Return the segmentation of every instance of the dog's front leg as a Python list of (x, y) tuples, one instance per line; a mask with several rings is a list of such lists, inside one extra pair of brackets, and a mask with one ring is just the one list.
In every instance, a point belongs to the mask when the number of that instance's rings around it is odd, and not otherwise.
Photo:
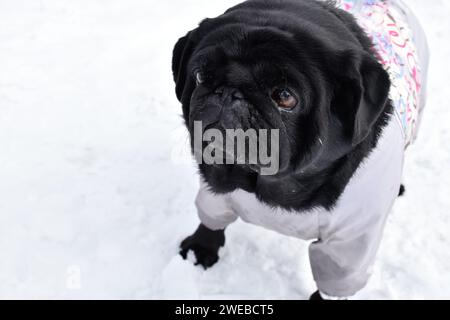
[(185, 260), (187, 257), (187, 255), (190, 250), (194, 252), (196, 259), (196, 265), (202, 265), (206, 269), (214, 265), (219, 259), (218, 250), (219, 252), (220, 247), (223, 247), (225, 243), (225, 237), (224, 230), (213, 231), (201, 223), (194, 234), (188, 237), (181, 243), (180, 248), (180, 254)]

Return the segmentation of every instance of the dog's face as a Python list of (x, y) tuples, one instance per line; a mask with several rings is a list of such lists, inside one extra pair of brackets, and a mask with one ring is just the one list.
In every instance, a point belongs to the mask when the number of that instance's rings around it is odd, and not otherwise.
[[(349, 30), (345, 29), (338, 19), (319, 7), (307, 10), (308, 16), (320, 15), (314, 23), (301, 19), (304, 10), (299, 12), (298, 19), (292, 19), (292, 13), (296, 8), (269, 6), (263, 1), (249, 1), (230, 10), (223, 16), (203, 21), (198, 28), (179, 40), (174, 50), (173, 65), (177, 96), (183, 105), (183, 114), (194, 141), (194, 121), (202, 121), (202, 130), (213, 128), (223, 131), (227, 129), (279, 129), (279, 171), (270, 179), (275, 179), (294, 174), (312, 175), (332, 165), (365, 139), (386, 104), (390, 84), (388, 76), (376, 59), (363, 50)], [(212, 165), (200, 164), (200, 171), (216, 192), (229, 192), (237, 188), (252, 189), (261, 177), (258, 166), (240, 165)], [(320, 24), (328, 24), (325, 29)]]

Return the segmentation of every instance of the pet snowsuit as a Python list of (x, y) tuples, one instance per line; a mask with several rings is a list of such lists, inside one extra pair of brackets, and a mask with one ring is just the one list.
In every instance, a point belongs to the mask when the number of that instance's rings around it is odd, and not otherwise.
[(425, 105), (425, 87), (428, 62), (428, 49), (424, 33), (419, 23), (410, 10), (402, 2), (395, 0), (378, 1), (374, 0), (337, 0), (337, 6), (353, 14), (372, 40), (381, 61), (390, 75), (392, 83), (390, 95), (395, 108), (395, 115), (385, 129), (376, 149), (365, 159), (349, 182), (334, 208), (330, 212), (323, 208), (316, 208), (306, 212), (291, 212), (281, 209), (274, 209), (260, 202), (253, 194), (240, 190), (224, 195), (215, 195), (208, 190), (208, 186), (203, 181), (196, 200), (196, 204), (201, 222), (212, 230), (224, 229), (239, 217), (244, 221), (270, 229), (286, 235), (306, 240), (314, 240), (309, 249), (310, 262), (316, 284), (323, 295), (337, 297), (350, 297), (366, 285), (378, 250), (386, 220), (393, 204), (398, 195), (401, 180), (405, 148), (414, 140), (420, 120), (421, 111)]

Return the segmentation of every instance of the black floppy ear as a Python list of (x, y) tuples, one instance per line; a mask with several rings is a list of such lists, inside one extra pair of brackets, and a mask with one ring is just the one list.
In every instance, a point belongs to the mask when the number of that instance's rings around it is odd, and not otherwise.
[(388, 102), (391, 83), (388, 73), (384, 70), (382, 66), (375, 58), (364, 52), (360, 54), (349, 54), (344, 58), (346, 62), (339, 65), (341, 72), (337, 76), (334, 99), (333, 98), (332, 109), (339, 117), (353, 146), (360, 144), (369, 134), (371, 130), (385, 109)]
[(193, 31), (190, 31), (187, 35), (179, 39), (174, 48), (173, 52), (172, 63), (172, 67), (173, 75), (176, 86), (176, 94), (179, 101), (181, 102), (182, 96), (186, 82), (187, 74), (187, 65), (192, 54), (195, 48), (195, 45), (193, 39)]

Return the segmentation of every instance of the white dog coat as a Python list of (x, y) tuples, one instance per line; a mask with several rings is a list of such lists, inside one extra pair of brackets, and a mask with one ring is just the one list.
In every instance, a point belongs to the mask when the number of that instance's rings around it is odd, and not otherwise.
[(306, 240), (314, 240), (309, 249), (310, 262), (316, 284), (323, 295), (338, 297), (350, 297), (366, 285), (378, 250), (387, 217), (398, 194), (401, 181), (405, 146), (413, 139), (425, 101), (424, 88), (428, 54), (425, 36), (417, 20), (400, 1), (348, 0), (336, 1), (340, 7), (354, 14), (361, 25), (371, 37), (383, 63), (390, 74), (393, 85), (391, 95), (396, 110), (396, 114), (385, 129), (376, 149), (362, 163), (352, 178), (332, 211), (321, 208), (316, 208), (307, 212), (291, 212), (280, 209), (274, 209), (260, 202), (253, 194), (240, 190), (224, 195), (214, 195), (203, 181), (196, 200), (196, 204), (201, 222), (212, 230), (224, 229), (239, 217), (244, 221), (270, 229), (286, 235)]

